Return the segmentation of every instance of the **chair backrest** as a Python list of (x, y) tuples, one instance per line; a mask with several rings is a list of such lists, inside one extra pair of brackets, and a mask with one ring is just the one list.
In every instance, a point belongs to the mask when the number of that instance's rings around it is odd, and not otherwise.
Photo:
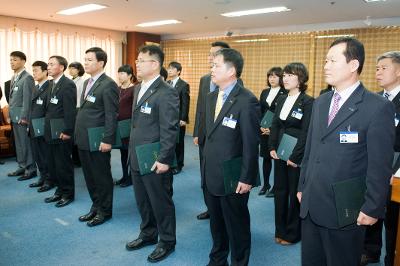
[(3, 123), (3, 125), (7, 125), (11, 123), (6, 122), (9, 121), (9, 106), (7, 105), (2, 108), (1, 109), (1, 114), (3, 119), (0, 119), (0, 120), (4, 120), (2, 121)]

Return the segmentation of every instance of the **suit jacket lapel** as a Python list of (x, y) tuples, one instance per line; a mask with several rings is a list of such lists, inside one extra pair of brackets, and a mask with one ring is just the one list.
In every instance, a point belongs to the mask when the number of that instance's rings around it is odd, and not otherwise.
[[(395, 106), (396, 108), (397, 109), (400, 107), (400, 93), (398, 93), (394, 99), (393, 98), (392, 102)], [(396, 113), (397, 111), (396, 109)]]
[(40, 91), (36, 89), (36, 85), (35, 88), (35, 92), (32, 99), (35, 100), (39, 97), (46, 92), (49, 84), (49, 81), (46, 81), (42, 86), (40, 90)]
[(99, 87), (102, 81), (105, 77), (105, 73), (103, 73), (94, 83), (87, 94), (85, 98), (86, 88), (88, 84), (90, 79), (87, 79), (84, 83), (84, 88), (81, 95), (81, 108), (84, 106), (87, 101), (87, 96), (93, 94), (95, 90)]
[[(142, 96), (136, 106), (135, 105), (135, 110), (141, 106), (147, 99), (153, 95), (153, 93), (157, 91), (157, 88), (161, 81), (161, 77), (160, 77), (156, 79)], [(138, 92), (139, 94), (139, 91)]]
[(210, 134), (214, 127), (214, 118), (216, 102), (218, 97), (218, 95), (217, 91), (215, 91), (206, 96), (208, 97), (211, 97), (210, 103), (211, 104), (207, 105), (207, 110), (205, 111), (210, 115), (206, 116), (208, 118), (206, 122), (206, 126), (208, 135)]

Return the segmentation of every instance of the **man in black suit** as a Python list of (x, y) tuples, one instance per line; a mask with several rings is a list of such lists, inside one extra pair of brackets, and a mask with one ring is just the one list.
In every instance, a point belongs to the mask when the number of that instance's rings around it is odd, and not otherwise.
[[(390, 200), (391, 193), (388, 194), (385, 219), (379, 219), (377, 223), (372, 226), (367, 228), (364, 245), (363, 256), (362, 254), (360, 265), (366, 265), (369, 263), (378, 263), (380, 259), (382, 244), (382, 232), (383, 224), (385, 224), (386, 253), (385, 260), (385, 265), (394, 265), (394, 257), (396, 241), (397, 230), (399, 211), (399, 204)], [(400, 51), (392, 51), (380, 55), (377, 60), (376, 76), (379, 86), (384, 90), (379, 92), (379, 94), (386, 98), (394, 104), (396, 111), (394, 119), (396, 128), (396, 135), (394, 149), (395, 152), (400, 152), (400, 127), (399, 123), (400, 117)], [(397, 165), (393, 170), (393, 174), (397, 171), (398, 167)]]
[(168, 66), (168, 83), (174, 88), (178, 91), (179, 99), (180, 103), (179, 110), (179, 138), (176, 147), (177, 167), (172, 170), (173, 174), (179, 174), (184, 166), (184, 144), (185, 138), (186, 126), (189, 122), (190, 93), (189, 84), (185, 81), (180, 78), (182, 67), (179, 62), (171, 61)]
[[(159, 236), (158, 245), (148, 257), (148, 261), (153, 262), (161, 261), (174, 251), (176, 243), (176, 227), (175, 208), (171, 193), (172, 175), (171, 166), (174, 161), (176, 140), (178, 134), (179, 116), (179, 100), (177, 91), (162, 80), (159, 73), (164, 60), (164, 53), (158, 46), (148, 45), (140, 48), (138, 57), (136, 61), (137, 75), (142, 81), (141, 85), (137, 87), (134, 93), (132, 117), (132, 124), (129, 145), (131, 171), (133, 179), (133, 185), (137, 206), (142, 219), (138, 238), (126, 244), (127, 250), (136, 250), (148, 245), (156, 244)], [(137, 156), (135, 148), (140, 145), (160, 142), (160, 149), (159, 154), (152, 168), (153, 172), (145, 175), (140, 174)]]
[[(44, 186), (45, 182), (49, 180), (48, 161), (47, 155), (48, 151), (48, 147), (44, 138), (44, 136), (36, 136), (32, 123), (32, 119), (44, 118), (46, 113), (46, 106), (48, 94), (49, 83), (48, 79), (47, 64), (42, 61), (35, 61), (32, 65), (33, 78), (38, 83), (35, 87), (32, 95), (32, 99), (30, 111), (29, 132), (31, 140), (32, 151), (34, 160), (36, 163), (40, 173), (40, 177), (38, 181), (30, 184), (29, 187), (40, 187), (37, 192), (42, 192), (47, 191), (46, 188), (51, 188), (51, 184), (46, 183), (48, 186)], [(45, 132), (41, 132), (42, 134)]]
[[(76, 114), (76, 87), (74, 82), (68, 78), (64, 76), (63, 72), (67, 69), (68, 63), (64, 57), (55, 55), (49, 58), (48, 67), (48, 73), (53, 79), (49, 86), (48, 92), (45, 121), (45, 139), (48, 145), (48, 159), (49, 177), (47, 182), (50, 186), (56, 184), (57, 188), (54, 195), (45, 199), (45, 203), (56, 202), (55, 207), (63, 207), (71, 203), (74, 199), (75, 188), (74, 185), (74, 170), (71, 156), (73, 143), (73, 136)], [(57, 118), (64, 124), (64, 128), (58, 136), (53, 135), (55, 128), (52, 130), (51, 126)]]
[[(196, 110), (195, 121), (193, 136), (193, 143), (199, 147), (199, 152), (200, 166), (201, 166), (203, 158), (203, 153), (204, 145), (206, 140), (205, 135), (205, 108), (206, 98), (208, 94), (216, 89), (217, 85), (211, 81), (211, 74), (209, 73), (201, 77), (199, 85), (199, 89), (198, 93)], [(214, 56), (217, 51), (223, 48), (231, 48), (228, 44), (224, 42), (213, 42), (209, 52), (208, 61), (211, 69), (213, 62)], [(197, 219), (201, 220), (209, 218), (208, 210), (197, 215)], [(203, 198), (204, 196), (204, 179), (201, 167), (200, 167), (201, 175), (201, 185), (203, 192)]]
[(392, 170), (393, 150), (395, 131), (393, 120), (395, 112), (393, 104), (384, 98), (365, 89), (359, 80), (364, 61), (364, 45), (354, 38), (344, 37), (336, 40), (332, 43), (328, 52), (324, 69), (326, 82), (335, 88), (335, 92), (325, 93), (315, 100), (302, 164), (297, 197), (301, 203), (300, 215), (302, 219), (302, 265), (359, 265), (366, 227), (375, 224), (379, 218), (383, 218)]
[[(79, 217), (79, 221), (86, 222), (89, 227), (100, 225), (112, 217), (113, 193), (113, 181), (111, 173), (111, 165), (110, 161), (112, 145), (115, 143), (119, 105), (119, 93), (117, 84), (103, 72), (107, 61), (107, 53), (100, 48), (94, 47), (89, 49), (85, 53), (85, 61), (84, 66), (86, 73), (90, 74), (91, 78), (85, 81), (84, 88), (81, 98), (81, 106), (78, 112), (75, 128), (75, 141), (77, 145), (84, 175), (89, 194), (92, 201), (92, 205), (88, 213)], [(104, 127), (104, 135), (100, 143), (98, 151), (90, 151), (88, 129), (97, 127)]]
[[(250, 253), (251, 236), (249, 211), (247, 205), (251, 188), (260, 184), (259, 176), (258, 155), (260, 115), (260, 108), (258, 100), (251, 92), (240, 85), (237, 80), (241, 75), (243, 67), (243, 58), (237, 50), (224, 48), (216, 52), (211, 73), (212, 80), (220, 89), (207, 95), (205, 119), (206, 120), (205, 135), (207, 139), (204, 148), (202, 167), (204, 177), (205, 197), (210, 215), (210, 225), (213, 242), (213, 246), (209, 256), (210, 260), (208, 265), (228, 265), (227, 261), (228, 253), (231, 252), (231, 265), (248, 265)], [(240, 172), (237, 173), (238, 183), (234, 192), (226, 191), (224, 185), (224, 164), (229, 161), (241, 157)]]

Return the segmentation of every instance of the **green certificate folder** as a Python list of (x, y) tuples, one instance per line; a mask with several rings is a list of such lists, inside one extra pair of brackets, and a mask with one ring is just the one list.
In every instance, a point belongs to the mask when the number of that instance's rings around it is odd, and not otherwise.
[[(152, 172), (151, 169), (157, 159), (159, 155), (160, 147), (160, 142), (154, 142), (156, 143), (152, 143), (140, 145), (136, 146), (135, 149), (139, 167), (140, 175), (144, 175), (148, 174)], [(177, 166), (177, 162), (175, 157), (173, 163), (171, 166), (172, 168)]]
[(9, 109), (9, 113), (11, 121), (14, 123), (18, 123), (21, 117), (22, 109), (22, 107), (13, 107)]
[[(89, 148), (90, 152), (99, 151), (99, 147), (101, 142), (104, 137), (104, 127), (97, 127), (93, 128), (88, 128), (88, 132)], [(115, 144), (111, 147), (114, 148), (119, 148), (122, 146), (119, 128), (117, 127), (115, 134)]]
[(225, 194), (227, 195), (235, 193), (237, 188), (241, 173), (242, 161), (242, 157), (239, 157), (229, 160), (223, 162), (223, 174), (224, 182)]
[(269, 128), (271, 127), (274, 116), (274, 113), (270, 111), (267, 111), (262, 119), (260, 124), (262, 128)]
[(334, 195), (338, 219), (338, 223), (339, 227), (343, 227), (355, 223), (358, 217), (361, 207), (364, 202), (364, 196), (366, 189), (366, 185), (365, 178), (354, 178), (342, 181), (332, 184)]
[(44, 129), (45, 119), (43, 116), (42, 118), (38, 118), (32, 119), (33, 134), (35, 138), (36, 137), (43, 136), (44, 134)]
[(127, 138), (131, 137), (130, 136), (131, 123), (131, 119), (128, 119), (124, 120), (118, 121), (118, 127), (120, 132), (120, 136), (122, 139)]
[(285, 161), (289, 160), (290, 155), (292, 154), (293, 150), (297, 143), (297, 138), (291, 136), (286, 134), (283, 134), (282, 138), (277, 151), (277, 155), (280, 159)]
[(62, 118), (58, 119), (51, 119), (50, 122), (51, 135), (52, 139), (59, 139), (60, 135), (65, 128), (64, 119)]

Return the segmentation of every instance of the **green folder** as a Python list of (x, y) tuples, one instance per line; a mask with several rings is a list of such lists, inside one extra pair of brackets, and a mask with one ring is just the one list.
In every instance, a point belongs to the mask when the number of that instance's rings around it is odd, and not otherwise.
[[(102, 126), (103, 127), (88, 128), (88, 132), (89, 148), (90, 152), (99, 151), (99, 147), (104, 137), (104, 127)], [(119, 148), (122, 146), (120, 132), (118, 126), (115, 133), (115, 144), (111, 146), (113, 147), (111, 148)]]
[(337, 212), (338, 222), (339, 227), (342, 227), (356, 223), (361, 207), (364, 202), (364, 195), (366, 191), (366, 184), (365, 177), (359, 177), (350, 179), (349, 179), (332, 184), (332, 188), (334, 193), (335, 203)]
[(58, 119), (51, 119), (50, 122), (51, 135), (52, 139), (59, 139), (60, 135), (65, 128), (64, 119), (62, 118)]
[(296, 146), (297, 142), (297, 138), (291, 136), (287, 134), (283, 134), (281, 141), (278, 147), (277, 154), (278, 157), (282, 160), (287, 161), (291, 155), (295, 146)]
[(272, 112), (268, 110), (265, 114), (263, 118), (262, 119), (260, 124), (262, 128), (270, 128), (272, 124), (273, 119), (275, 114)]
[(131, 119), (128, 119), (124, 120), (118, 121), (118, 127), (120, 132), (120, 136), (122, 139), (127, 138), (131, 137), (130, 136), (131, 123)]
[(223, 162), (223, 174), (224, 182), (225, 194), (227, 195), (235, 193), (237, 188), (241, 173), (242, 161), (242, 157), (236, 157), (238, 158), (231, 159)]
[(10, 118), (13, 123), (18, 123), (21, 117), (22, 109), (22, 107), (11, 107), (9, 110), (9, 112)]
[(41, 118), (36, 118), (31, 121), (33, 129), (33, 133), (34, 137), (44, 136), (44, 130), (45, 118), (43, 117)]
[[(156, 143), (152, 143), (140, 145), (136, 146), (135, 149), (139, 167), (139, 170), (141, 175), (145, 175), (151, 173), (152, 171), (151, 169), (157, 159), (159, 155), (160, 147), (160, 142), (154, 142)], [(172, 162), (171, 168), (173, 168), (177, 166), (177, 161), (175, 156), (173, 163)]]

